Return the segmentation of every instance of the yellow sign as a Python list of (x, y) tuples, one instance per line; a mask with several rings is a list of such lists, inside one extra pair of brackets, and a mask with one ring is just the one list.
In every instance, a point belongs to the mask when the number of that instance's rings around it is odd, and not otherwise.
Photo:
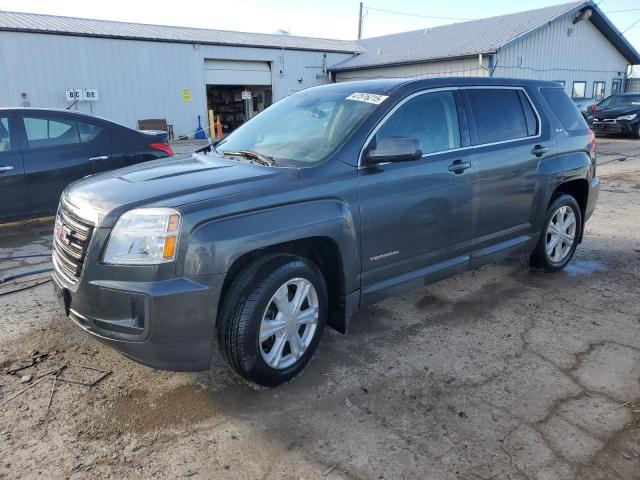
[(191, 90), (188, 88), (183, 88), (182, 91), (182, 100), (185, 102), (190, 102), (192, 98)]

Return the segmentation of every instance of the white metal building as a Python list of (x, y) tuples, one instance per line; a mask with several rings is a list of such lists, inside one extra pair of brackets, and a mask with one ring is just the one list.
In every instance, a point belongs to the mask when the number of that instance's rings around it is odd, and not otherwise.
[(172, 124), (175, 136), (190, 134), (196, 130), (200, 115), (203, 128), (208, 125), (207, 110), (211, 109), (222, 118), (225, 132), (231, 130), (272, 103), (296, 91), (328, 82), (377, 77), (484, 76), (505, 76), (544, 79), (564, 82), (567, 92), (573, 96), (602, 97), (623, 89), (628, 66), (640, 63), (640, 55), (592, 1), (580, 1), (524, 12), (351, 42), (336, 40), (139, 24), (0, 11), (0, 106), (67, 107), (96, 114), (137, 129), (139, 119), (163, 119)]
[[(221, 114), (226, 128), (231, 129), (273, 102), (296, 91), (329, 82), (327, 67), (352, 56), (360, 47), (353, 42), (335, 40), (127, 23), (12, 12), (0, 12), (0, 106), (21, 106), (65, 108), (75, 102), (67, 91), (77, 91), (76, 96), (88, 92), (94, 96), (93, 101), (79, 100), (72, 108), (102, 116), (136, 129), (142, 119), (166, 119), (172, 125), (176, 136), (195, 132), (199, 114), (204, 128), (208, 123), (207, 108)], [(251, 101), (243, 102), (240, 96), (243, 90), (251, 92)]]
[(622, 91), (629, 65), (640, 64), (640, 55), (592, 1), (579, 1), (529, 11), (373, 38), (358, 40), (363, 52), (332, 66), (333, 77), (338, 81), (380, 77), (493, 76), (540, 79), (563, 82), (567, 92), (574, 97), (592, 97), (599, 98)]

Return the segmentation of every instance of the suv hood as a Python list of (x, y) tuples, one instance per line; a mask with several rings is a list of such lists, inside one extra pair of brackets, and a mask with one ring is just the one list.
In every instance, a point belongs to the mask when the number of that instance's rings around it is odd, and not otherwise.
[(631, 107), (618, 107), (612, 108), (598, 109), (592, 113), (593, 118), (604, 119), (610, 119), (625, 115), (636, 114), (640, 113), (640, 107), (635, 106)]
[(188, 156), (167, 158), (143, 163), (120, 169), (88, 176), (68, 186), (62, 194), (61, 203), (77, 215), (101, 227), (111, 227), (122, 213), (133, 208), (150, 205), (175, 207), (183, 204), (220, 197), (258, 188), (263, 188), (295, 180), (299, 175), (299, 170), (294, 168), (276, 168), (213, 156), (198, 154)]

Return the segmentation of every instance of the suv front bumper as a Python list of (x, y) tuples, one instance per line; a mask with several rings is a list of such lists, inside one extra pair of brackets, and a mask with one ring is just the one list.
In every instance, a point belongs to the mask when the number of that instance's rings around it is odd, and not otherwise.
[(215, 338), (215, 325), (218, 302), (224, 275), (217, 275), (179, 278), (161, 281), (145, 282), (95, 280), (85, 282), (73, 291), (64, 279), (54, 271), (53, 278), (54, 293), (66, 315), (89, 334), (132, 359), (149, 366), (165, 370), (186, 371), (196, 371), (207, 370), (210, 366), (212, 349)]

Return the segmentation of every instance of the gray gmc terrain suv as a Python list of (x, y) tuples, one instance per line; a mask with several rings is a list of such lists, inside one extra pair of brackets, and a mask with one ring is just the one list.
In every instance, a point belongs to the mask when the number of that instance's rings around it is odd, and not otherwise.
[(551, 272), (561, 269), (571, 260), (598, 198), (599, 182), (595, 175), (595, 139), (579, 111), (557, 83), (495, 78), (443, 78), (423, 80), (385, 79), (328, 85), (302, 91), (279, 101), (207, 151), (92, 175), (69, 186), (62, 195), (56, 220), (53, 252), (55, 292), (67, 315), (81, 328), (133, 359), (157, 368), (175, 370), (207, 370), (215, 340), (233, 368), (247, 380), (270, 387), (287, 381), (303, 369), (316, 350), (326, 324), (344, 333), (353, 311), (389, 295), (430, 283), (518, 252), (530, 252), (530, 265)]

